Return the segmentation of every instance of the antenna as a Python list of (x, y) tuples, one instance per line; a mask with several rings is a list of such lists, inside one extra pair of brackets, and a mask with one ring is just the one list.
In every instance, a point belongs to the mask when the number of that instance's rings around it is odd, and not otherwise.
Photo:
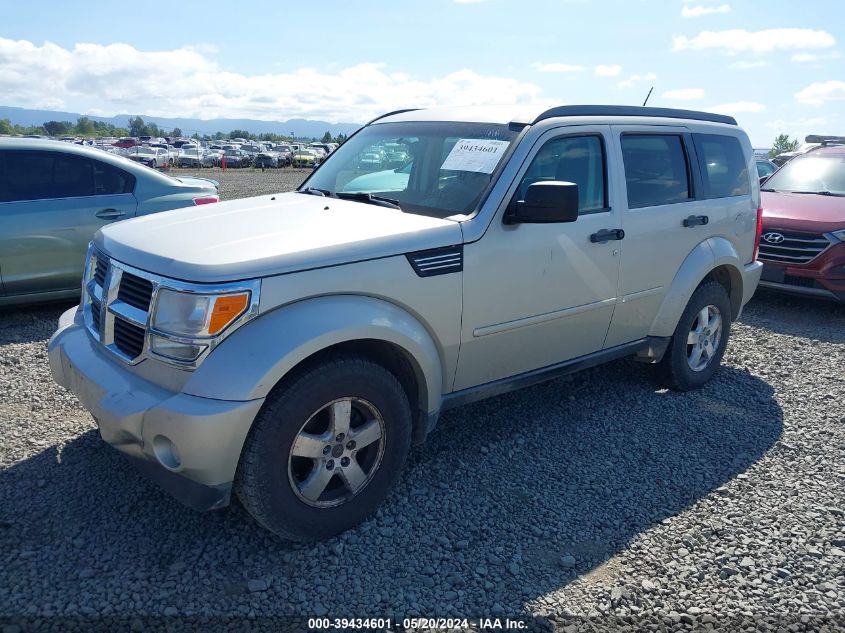
[(643, 103), (643, 107), (646, 106), (647, 102), (651, 95), (654, 87), (652, 86), (649, 91)]

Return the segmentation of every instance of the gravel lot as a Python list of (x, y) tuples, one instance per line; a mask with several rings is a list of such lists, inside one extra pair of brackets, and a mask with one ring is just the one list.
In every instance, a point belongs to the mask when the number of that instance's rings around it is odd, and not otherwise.
[[(187, 510), (141, 478), (122, 456), (101, 441), (90, 415), (50, 378), (44, 346), (63, 307), (0, 312), (0, 614), (4, 633), (49, 626), (85, 629), (124, 616), (113, 628), (176, 627), (175, 614), (203, 627), (243, 629), (245, 615), (253, 627), (280, 626), (279, 616), (372, 617), (376, 616), (519, 617), (538, 630), (677, 630), (706, 627), (728, 631), (783, 626), (783, 630), (845, 629), (845, 388), (845, 307), (760, 293), (734, 327), (723, 370), (703, 390), (681, 395), (656, 388), (649, 366), (623, 361), (447, 413), (428, 443), (414, 450), (404, 477), (375, 517), (358, 528), (324, 543), (305, 545), (282, 542), (258, 527), (238, 504), (204, 515)], [(291, 188), (305, 171), (242, 172), (217, 173), (224, 199)]]
[(219, 168), (208, 168), (200, 170), (180, 169), (171, 169), (167, 173), (178, 178), (180, 175), (195, 176), (217, 180), (221, 184), (219, 189), (222, 200), (226, 200), (274, 193), (293, 190), (314, 170), (310, 169), (288, 168), (262, 170), (253, 168), (240, 168), (223, 170)]

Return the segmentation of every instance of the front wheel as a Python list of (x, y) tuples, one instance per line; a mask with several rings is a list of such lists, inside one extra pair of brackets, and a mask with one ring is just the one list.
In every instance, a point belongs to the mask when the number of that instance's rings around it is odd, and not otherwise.
[(304, 541), (327, 538), (352, 527), (368, 517), (384, 499), (402, 470), (411, 443), (411, 411), (407, 396), (395, 376), (381, 366), (364, 358), (348, 356), (323, 363), (301, 373), (289, 384), (272, 391), (255, 421), (245, 444), (235, 483), (235, 490), (243, 505), (259, 524), (283, 538)]
[(689, 301), (679, 321), (666, 352), (658, 367), (661, 380), (667, 387), (679, 391), (686, 391), (700, 387), (710, 380), (719, 367), (728, 341), (732, 314), (730, 300), (726, 290), (720, 283), (710, 281), (703, 284), (696, 289)]

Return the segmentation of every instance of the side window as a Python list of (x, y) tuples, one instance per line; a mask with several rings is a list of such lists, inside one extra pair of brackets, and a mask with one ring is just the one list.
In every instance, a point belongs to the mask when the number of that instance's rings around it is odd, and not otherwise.
[(541, 181), (557, 181), (577, 183), (579, 190), (579, 214), (599, 212), (608, 209), (606, 190), (606, 176), (605, 161), (602, 138), (598, 135), (559, 137), (546, 143), (537, 154), (520, 182), (517, 192), (517, 199), (523, 200), (530, 184)]
[(746, 195), (750, 195), (750, 189), (747, 166), (739, 140), (735, 137), (719, 135), (693, 134), (693, 138), (700, 163), (705, 198), (717, 198)]
[(112, 165), (95, 160), (93, 161), (94, 175), (94, 185), (95, 195), (110, 195), (128, 193), (133, 193), (135, 184), (135, 177), (129, 173)]
[(94, 194), (92, 160), (79, 156), (55, 152), (10, 150), (5, 152), (3, 171), (0, 175), (0, 201), (21, 201), (68, 197), (89, 196)]
[(676, 135), (628, 134), (623, 134), (621, 140), (629, 208), (639, 208), (683, 202), (690, 199), (690, 185), (689, 170), (681, 136)]

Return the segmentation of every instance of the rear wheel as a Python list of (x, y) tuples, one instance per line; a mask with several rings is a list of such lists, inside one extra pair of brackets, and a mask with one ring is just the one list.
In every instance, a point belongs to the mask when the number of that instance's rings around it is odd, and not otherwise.
[(360, 357), (343, 357), (313, 367), (302, 373), (289, 384), (272, 392), (256, 419), (244, 448), (235, 483), (235, 489), (243, 505), (262, 526), (282, 537), (297, 540), (312, 540), (326, 538), (350, 528), (369, 516), (383, 500), (400, 473), (409, 450), (411, 437), (411, 412), (407, 396), (395, 376), (379, 365)]
[(706, 282), (696, 289), (681, 317), (665, 354), (658, 366), (661, 381), (668, 387), (681, 392), (700, 387), (710, 380), (718, 369), (727, 344), (730, 329), (731, 315), (731, 305), (727, 292), (723, 286), (716, 282)]

